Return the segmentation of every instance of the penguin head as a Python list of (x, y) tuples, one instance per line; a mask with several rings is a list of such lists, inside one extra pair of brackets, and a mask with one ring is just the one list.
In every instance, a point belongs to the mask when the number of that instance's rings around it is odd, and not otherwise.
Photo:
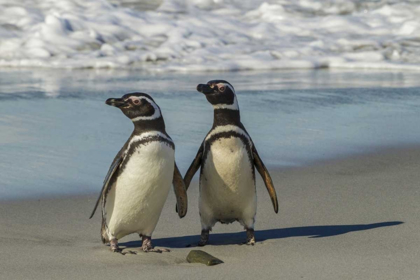
[(161, 118), (161, 112), (159, 107), (154, 101), (148, 94), (136, 92), (137, 93), (130, 93), (126, 94), (120, 98), (110, 98), (106, 100), (106, 104), (112, 106), (119, 108), (124, 114), (134, 122), (142, 120), (153, 120)]
[(205, 95), (209, 103), (213, 105), (214, 109), (220, 109), (239, 110), (239, 108), (234, 88), (230, 83), (224, 80), (212, 80), (204, 84), (200, 84), (197, 86), (197, 90)]

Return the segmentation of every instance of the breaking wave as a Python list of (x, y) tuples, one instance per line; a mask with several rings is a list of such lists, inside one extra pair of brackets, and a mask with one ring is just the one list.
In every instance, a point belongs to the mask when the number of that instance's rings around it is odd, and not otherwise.
[(315, 1), (302, 0), (252, 1), (226, 0), (175, 0), (155, 1), (115, 0), (111, 1), (99, 0), (0, 0), (0, 66), (9, 67), (86, 68), (135, 68), (153, 71), (222, 71), (315, 68), (360, 68), (420, 70), (420, 6), (417, 1), (382, 0), (378, 1), (319, 0)]

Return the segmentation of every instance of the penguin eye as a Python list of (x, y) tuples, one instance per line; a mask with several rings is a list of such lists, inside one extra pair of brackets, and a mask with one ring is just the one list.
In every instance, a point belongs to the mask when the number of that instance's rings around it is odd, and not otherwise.
[(226, 87), (223, 86), (219, 87), (219, 91), (222, 92), (226, 91), (225, 90), (225, 88)]
[(140, 102), (141, 101), (137, 99), (132, 102), (137, 105), (140, 103)]

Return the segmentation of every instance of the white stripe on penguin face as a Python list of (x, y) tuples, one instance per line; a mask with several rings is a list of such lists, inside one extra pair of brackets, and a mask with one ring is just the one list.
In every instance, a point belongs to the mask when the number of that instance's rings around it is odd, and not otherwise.
[(157, 104), (148, 98), (143, 96), (130, 96), (129, 99), (133, 100), (133, 102), (136, 100), (140, 100), (144, 99), (145, 100), (153, 106), (154, 110), (154, 114), (150, 116), (141, 116), (131, 119), (133, 122), (141, 120), (152, 120), (161, 117), (161, 113), (159, 107), (156, 105)]
[(233, 104), (219, 104), (213, 105), (213, 108), (216, 109), (224, 109), (235, 110), (239, 110), (239, 107), (238, 102), (236, 96), (235, 90), (233, 88), (230, 84), (223, 83), (219, 83), (216, 85), (218, 88), (223, 87), (228, 87), (232, 92), (234, 96), (234, 99)]

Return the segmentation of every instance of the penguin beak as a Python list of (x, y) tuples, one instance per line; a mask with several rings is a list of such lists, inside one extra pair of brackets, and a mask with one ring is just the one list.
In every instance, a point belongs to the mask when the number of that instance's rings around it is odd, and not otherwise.
[(207, 84), (199, 84), (197, 87), (197, 91), (198, 91), (206, 95), (212, 93), (214, 93), (214, 89), (213, 89)]
[(119, 108), (127, 106), (128, 104), (124, 99), (120, 98), (111, 98), (107, 99), (105, 103), (108, 105), (113, 106)]

